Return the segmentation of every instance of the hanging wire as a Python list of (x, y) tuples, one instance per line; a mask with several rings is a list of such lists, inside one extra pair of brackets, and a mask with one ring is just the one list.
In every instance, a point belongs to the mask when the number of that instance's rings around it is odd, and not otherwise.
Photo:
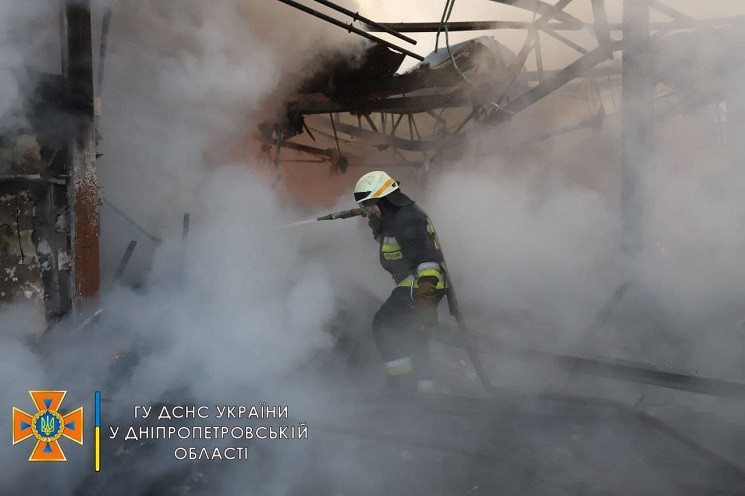
[[(454, 6), (455, 0), (446, 0), (445, 9), (439, 26), (438, 27), (438, 37), (440, 30), (444, 30), (445, 34), (445, 39), (447, 51), (454, 68), (457, 72), (468, 84), (477, 89), (475, 84), (466, 76), (458, 66), (453, 55), (449, 41), (449, 31), (447, 26)], [(489, 99), (489, 103), (496, 108), (500, 110), (514, 115), (514, 112), (502, 107), (491, 99)], [(437, 50), (437, 37), (436, 42), (435, 53)]]
[(445, 6), (436, 34), (435, 42), (434, 53), (438, 52), (439, 37), (446, 19), (446, 18), (451, 1), (454, 2), (454, 0), (446, 0)]

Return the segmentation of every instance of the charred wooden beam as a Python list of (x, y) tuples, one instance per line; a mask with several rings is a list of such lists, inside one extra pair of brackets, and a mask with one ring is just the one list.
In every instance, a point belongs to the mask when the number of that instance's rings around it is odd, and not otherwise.
[(63, 65), (69, 91), (71, 108), (71, 118), (74, 122), (74, 134), (69, 147), (69, 170), (71, 181), (69, 196), (72, 212), (72, 234), (71, 238), (73, 269), (73, 308), (79, 308), (98, 293), (100, 282), (99, 253), (99, 223), (94, 114), (93, 69), (90, 0), (67, 0), (65, 4), (65, 33), (66, 59)]

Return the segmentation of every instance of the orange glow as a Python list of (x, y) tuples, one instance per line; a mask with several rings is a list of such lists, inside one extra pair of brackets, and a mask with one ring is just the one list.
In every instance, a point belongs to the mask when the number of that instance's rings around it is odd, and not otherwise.
[(657, 243), (656, 246), (659, 254), (664, 257), (671, 257), (673, 254), (673, 252), (660, 243)]

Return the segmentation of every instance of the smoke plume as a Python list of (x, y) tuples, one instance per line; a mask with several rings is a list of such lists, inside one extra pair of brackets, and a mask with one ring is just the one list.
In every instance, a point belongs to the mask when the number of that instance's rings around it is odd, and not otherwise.
[[(629, 418), (594, 407), (557, 406), (536, 395), (547, 390), (597, 396), (640, 406), (684, 429), (697, 427), (698, 440), (720, 446), (744, 432), (733, 405), (714, 399), (556, 373), (557, 369), (483, 357), (497, 385), (511, 391), (500, 405), (448, 399), (384, 408), (370, 400), (378, 383), (378, 357), (364, 354), (372, 313), (390, 289), (390, 280), (377, 263), (377, 250), (364, 221), (350, 220), (279, 229), (284, 224), (319, 215), (284, 191), (279, 170), (260, 156), (252, 139), (259, 122), (282, 113), (282, 99), (329, 54), (359, 55), (365, 45), (352, 36), (276, 1), (139, 0), (114, 3), (101, 96), (99, 182), (103, 196), (163, 241), (156, 245), (106, 207), (101, 210), (103, 288), (97, 322), (82, 329), (74, 315), (40, 338), (39, 310), (30, 305), (2, 309), (0, 328), (0, 389), (3, 400), (0, 429), (10, 433), (10, 407), (30, 410), (28, 389), (71, 389), (64, 406), (86, 405), (89, 426), (91, 391), (103, 391), (107, 423), (128, 426), (135, 404), (288, 404), (294, 420), (318, 419), (315, 445), (252, 445), (257, 458), (241, 465), (220, 466), (204, 494), (236, 494), (249, 488), (257, 494), (392, 494), (434, 486), (445, 494), (478, 493), (478, 486), (442, 488), (441, 479), (475, 480), (487, 473), (514, 482), (512, 493), (577, 494), (649, 489), (603, 478), (615, 464), (672, 494), (680, 488), (640, 462), (626, 436)], [(625, 358), (731, 380), (745, 380), (742, 366), (745, 276), (738, 256), (744, 248), (741, 162), (742, 64), (703, 65), (677, 42), (659, 52), (670, 67), (657, 66), (666, 85), (680, 93), (660, 102), (654, 169), (647, 174), (642, 272), (601, 330), (589, 334), (588, 325), (624, 278), (621, 259), (619, 78), (602, 81), (591, 98), (583, 99), (588, 88), (573, 84), (501, 126), (473, 125), (462, 158), (436, 163), (429, 172), (406, 173), (403, 189), (428, 211), (438, 231), (463, 308), (478, 333), (560, 353)], [(144, 456), (129, 462), (124, 448), (105, 479), (91, 480), (89, 467), (71, 461), (91, 458), (88, 441), (84, 447), (70, 446), (67, 467), (27, 464), (29, 445), (0, 444), (0, 487), (10, 495), (54, 486), (63, 495), (84, 488), (93, 494), (155, 494), (168, 476), (170, 487), (194, 483), (164, 446), (131, 448)], [(26, 66), (56, 73), (57, 3), (38, 0), (0, 6), (0, 115), (18, 115)], [(438, 379), (476, 389), (475, 377), (465, 354), (434, 344)], [(693, 69), (726, 99), (728, 134), (716, 134), (718, 99), (677, 105)], [(337, 370), (338, 332), (353, 336), (346, 355), (369, 365), (364, 382)], [(114, 269), (130, 238), (139, 242), (123, 285), (112, 280)], [(606, 114), (601, 127), (553, 134), (594, 114), (602, 105)], [(730, 34), (703, 46), (743, 46), (739, 35)], [(653, 460), (685, 450), (666, 438)], [(718, 473), (706, 465), (697, 484), (708, 489)], [(391, 13), (389, 2), (359, 2), (364, 7)], [(547, 50), (545, 64), (561, 63), (567, 54)], [(328, 199), (339, 209), (352, 207), (350, 195)], [(621, 1), (608, 2), (612, 20), (618, 21)], [(573, 479), (576, 466), (584, 467), (589, 483)], [(188, 237), (182, 241), (183, 214), (190, 214)], [(108, 2), (95, 4), (96, 28)], [(700, 428), (726, 418), (720, 431)], [(323, 192), (327, 186), (321, 179), (306, 185)], [(743, 456), (740, 448), (729, 446), (729, 457)], [(453, 325), (441, 307), (443, 323)]]

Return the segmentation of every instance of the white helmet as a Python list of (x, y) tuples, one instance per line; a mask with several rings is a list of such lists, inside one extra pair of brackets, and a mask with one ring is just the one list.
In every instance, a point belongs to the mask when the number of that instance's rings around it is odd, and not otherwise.
[(399, 189), (399, 183), (383, 171), (372, 171), (362, 176), (358, 181), (355, 187), (354, 193), (355, 201), (359, 204), (365, 201), (384, 197)]

